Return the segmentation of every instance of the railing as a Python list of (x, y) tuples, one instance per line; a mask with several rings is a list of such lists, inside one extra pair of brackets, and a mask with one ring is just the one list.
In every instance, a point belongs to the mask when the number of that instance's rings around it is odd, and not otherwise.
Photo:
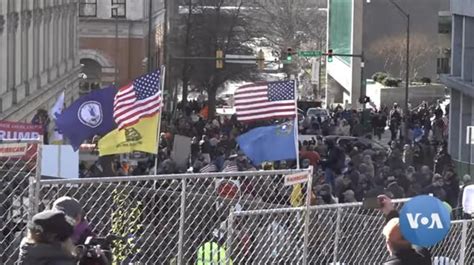
[[(62, 196), (75, 197), (83, 206), (96, 235), (106, 235), (112, 233), (128, 237), (129, 241), (121, 248), (114, 249), (114, 257), (116, 262), (151, 264), (194, 264), (207, 255), (199, 255), (205, 242), (216, 242), (222, 249), (216, 258), (222, 263), (281, 264), (381, 264), (387, 257), (388, 253), (381, 232), (385, 220), (379, 211), (363, 208), (361, 203), (310, 206), (310, 198), (305, 191), (311, 184), (311, 178), (301, 186), (302, 207), (291, 207), (290, 200), (293, 186), (284, 186), (284, 175), (302, 172), (311, 175), (311, 170), (264, 171), (202, 174), (183, 174), (152, 176), (97, 178), (92, 179), (40, 180), (41, 146), (38, 142), (0, 142), (0, 175), (2, 179), (0, 189), (0, 223), (2, 230), (0, 237), (0, 264), (14, 264), (18, 256), (18, 247), (25, 230), (25, 224), (33, 214), (45, 208), (49, 208), (54, 200)], [(434, 262), (451, 262), (448, 264), (474, 264), (474, 220), (453, 221), (448, 236), (431, 250)], [(25, 155), (1, 156), (3, 148), (13, 144), (27, 148)], [(395, 200), (395, 204), (399, 209), (405, 200)], [(11, 152), (18, 149), (6, 149)]]
[[(266, 171), (200, 174), (183, 174), (152, 176), (100, 178), (67, 180), (41, 180), (40, 200), (46, 205), (51, 205), (54, 200), (62, 195), (77, 198), (87, 213), (86, 215), (98, 235), (113, 233), (130, 238), (130, 242), (121, 253), (114, 253), (114, 257), (125, 263), (158, 264), (192, 264), (196, 262), (198, 249), (206, 242), (215, 241), (225, 245), (226, 227), (230, 213), (236, 209), (256, 210), (261, 209), (274, 209), (290, 207), (289, 196), (291, 192), (291, 186), (284, 186), (284, 175), (306, 171), (309, 175), (309, 170), (289, 170), (285, 171)], [(307, 184), (302, 184), (305, 190)]]
[[(281, 263), (288, 264), (382, 264), (388, 256), (382, 230), (384, 223), (384, 218), (379, 210), (364, 209), (361, 203), (350, 203), (330, 205), (292, 208), (236, 211), (232, 213), (231, 234), (232, 239), (228, 245), (231, 249), (230, 254), (236, 263), (267, 264)], [(443, 241), (430, 249), (434, 264), (474, 264), (474, 247), (473, 243), (474, 229), (474, 220), (462, 220), (460, 221), (453, 221), (449, 234)], [(252, 235), (252, 241), (247, 243), (247, 248), (242, 248), (241, 240)], [(402, 203), (408, 199), (394, 200), (396, 208), (401, 208)], [(309, 218), (308, 233), (305, 233), (306, 227), (304, 220), (307, 215)], [(304, 240), (307, 236), (310, 240), (307, 244)]]

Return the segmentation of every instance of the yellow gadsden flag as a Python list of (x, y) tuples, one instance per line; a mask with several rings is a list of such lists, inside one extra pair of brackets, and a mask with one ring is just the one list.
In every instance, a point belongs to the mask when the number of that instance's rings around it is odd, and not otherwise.
[(106, 135), (101, 139), (100, 139), (98, 144), (100, 156), (125, 153), (129, 153), (135, 151), (157, 154), (157, 133), (160, 114), (157, 114), (153, 116), (141, 119), (138, 123), (130, 127), (125, 128), (121, 130), (116, 129)]

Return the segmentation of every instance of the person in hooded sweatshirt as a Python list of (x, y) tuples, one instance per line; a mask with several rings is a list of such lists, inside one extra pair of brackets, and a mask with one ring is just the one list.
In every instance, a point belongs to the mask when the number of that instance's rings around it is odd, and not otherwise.
[(75, 256), (75, 248), (70, 238), (73, 233), (73, 224), (68, 223), (64, 212), (56, 210), (46, 210), (35, 215), (28, 224), (28, 235), (21, 241), (20, 248), (19, 259), (17, 264), (22, 265), (70, 265), (77, 264), (77, 260)]

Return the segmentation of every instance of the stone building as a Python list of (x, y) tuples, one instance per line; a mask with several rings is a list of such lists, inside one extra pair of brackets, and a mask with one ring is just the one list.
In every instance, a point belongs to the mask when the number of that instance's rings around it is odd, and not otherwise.
[(80, 68), (78, 57), (77, 29), (78, 23), (78, 0), (0, 0), (0, 120), (23, 121), (29, 122), (38, 109), (49, 109), (54, 103), (58, 95), (65, 90), (67, 104), (78, 98), (78, 83)]
[(451, 94), (451, 103), (449, 109), (449, 152), (457, 167), (459, 175), (468, 174), (472, 175), (474, 160), (473, 156), (474, 132), (474, 37), (474, 2), (462, 0), (451, 0), (452, 24), (452, 41), (451, 74), (442, 77), (442, 81), (450, 88)]

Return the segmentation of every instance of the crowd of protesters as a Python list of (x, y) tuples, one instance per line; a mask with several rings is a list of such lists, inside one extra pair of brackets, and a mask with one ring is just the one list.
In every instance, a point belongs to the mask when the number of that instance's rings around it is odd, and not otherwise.
[[(460, 177), (456, 175), (451, 158), (447, 151), (447, 115), (450, 107), (443, 108), (438, 102), (430, 106), (425, 102), (405, 116), (397, 104), (377, 110), (356, 111), (343, 109), (339, 107), (331, 111), (330, 117), (299, 117), (299, 134), (313, 135), (312, 140), (300, 141), (300, 167), (305, 168), (311, 165), (315, 167), (313, 178), (313, 193), (317, 204), (360, 201), (366, 197), (375, 196), (384, 192), (390, 194), (395, 198), (409, 197), (421, 194), (431, 194), (450, 204), (453, 208), (457, 206), (461, 183), (471, 183), (470, 175)], [(238, 149), (236, 138), (241, 134), (264, 123), (247, 125), (238, 122), (236, 116), (220, 116), (214, 119), (206, 119), (205, 106), (195, 101), (179, 105), (174, 119), (163, 118), (158, 157), (157, 174), (227, 172), (256, 170), (296, 168), (296, 162), (291, 160), (255, 165)], [(171, 157), (174, 135), (182, 135), (191, 138), (191, 152), (188, 164), (184, 167), (177, 165)], [(114, 162), (114, 175), (141, 175), (154, 173), (154, 158), (134, 165), (124, 162)], [(357, 142), (341, 145), (336, 141), (324, 139), (329, 135), (334, 135), (373, 138), (387, 146), (384, 150), (365, 146), (358, 146)], [(81, 177), (92, 176), (100, 171), (100, 164), (89, 168), (81, 167)], [(382, 136), (389, 133), (389, 140), (385, 142)], [(407, 138), (403, 135), (407, 125)]]

